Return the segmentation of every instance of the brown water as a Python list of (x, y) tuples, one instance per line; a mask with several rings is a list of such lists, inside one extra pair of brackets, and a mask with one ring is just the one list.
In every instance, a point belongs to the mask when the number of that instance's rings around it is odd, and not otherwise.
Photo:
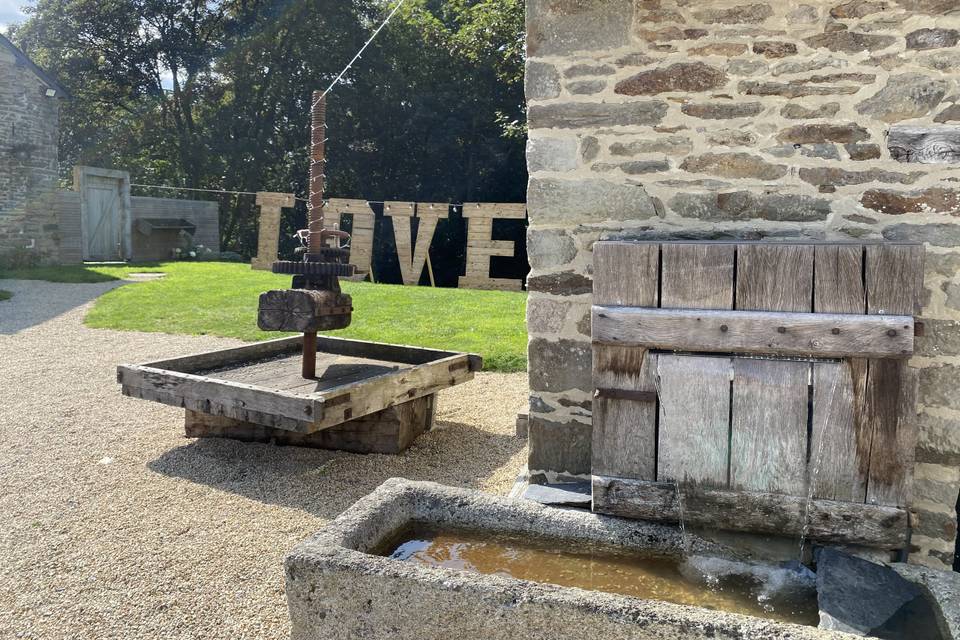
[(732, 562), (713, 558), (695, 557), (687, 560), (622, 553), (610, 550), (592, 550), (567, 542), (528, 540), (524, 538), (467, 532), (417, 529), (407, 532), (390, 544), (383, 554), (392, 558), (425, 565), (515, 578), (732, 612), (781, 621), (815, 626), (819, 620), (815, 589), (811, 578), (802, 576), (792, 569)]

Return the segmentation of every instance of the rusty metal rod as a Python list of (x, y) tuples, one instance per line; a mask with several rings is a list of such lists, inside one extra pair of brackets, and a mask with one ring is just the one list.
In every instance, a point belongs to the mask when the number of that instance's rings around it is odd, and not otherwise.
[[(311, 139), (310, 188), (308, 208), (309, 253), (320, 254), (324, 243), (323, 229), (324, 225), (323, 202), (325, 181), (326, 98), (321, 92), (314, 92), (311, 113)], [(313, 380), (316, 376), (316, 362), (317, 352), (316, 343), (317, 333), (304, 333), (302, 356), (302, 378)]]

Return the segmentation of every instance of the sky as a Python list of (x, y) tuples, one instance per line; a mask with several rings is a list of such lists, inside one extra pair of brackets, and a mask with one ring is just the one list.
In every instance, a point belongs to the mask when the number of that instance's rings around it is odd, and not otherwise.
[(34, 3), (32, 0), (0, 0), (0, 31), (4, 31), (8, 25), (22, 21), (26, 17), (20, 10), (23, 6)]

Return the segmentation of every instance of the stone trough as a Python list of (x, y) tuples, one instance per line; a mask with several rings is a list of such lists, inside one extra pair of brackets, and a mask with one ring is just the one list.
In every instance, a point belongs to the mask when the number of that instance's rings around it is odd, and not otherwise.
[(732, 557), (729, 549), (690, 535), (684, 536), (674, 527), (562, 509), (424, 482), (390, 479), (290, 553), (286, 561), (286, 587), (294, 640), (341, 638), (435, 640), (454, 638), (608, 640), (731, 638), (781, 639), (850, 638), (847, 634), (720, 611), (491, 575), (425, 566), (378, 555), (389, 540), (412, 525), (562, 541), (571, 545), (615, 547), (632, 553), (679, 557), (683, 553)]

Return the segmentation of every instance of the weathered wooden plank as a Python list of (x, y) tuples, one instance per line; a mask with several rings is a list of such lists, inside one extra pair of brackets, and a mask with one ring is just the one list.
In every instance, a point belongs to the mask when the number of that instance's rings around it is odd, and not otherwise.
[(806, 495), (807, 427), (809, 363), (786, 361), (733, 358), (734, 369), (730, 455), (730, 485), (733, 489), (797, 495)]
[(383, 205), (383, 215), (391, 217), (411, 217), (415, 215), (416, 203), (412, 202), (386, 201)]
[[(655, 478), (656, 452), (656, 403), (606, 397), (593, 399), (592, 467), (596, 472), (651, 480)], [(594, 300), (600, 304), (625, 304), (655, 308), (658, 303), (659, 246), (655, 244), (602, 242), (594, 246)], [(645, 348), (597, 345), (593, 348), (593, 382), (595, 388), (616, 389), (647, 392), (656, 391), (654, 358), (648, 356)]]
[(524, 219), (526, 216), (526, 203), (464, 203), (462, 206), (462, 216), (465, 218), (493, 218)]
[(158, 369), (168, 369), (185, 373), (189, 373), (229, 366), (238, 363), (251, 361), (299, 352), (302, 348), (302, 335), (246, 344), (242, 346), (192, 354), (184, 356), (145, 363), (142, 365)]
[(945, 164), (960, 163), (960, 126), (953, 125), (921, 126), (897, 125), (890, 128), (887, 140), (887, 145), (893, 159), (903, 163)]
[[(819, 542), (855, 544), (886, 549), (898, 549), (907, 545), (908, 515), (905, 510), (897, 508), (818, 499), (808, 501), (806, 497), (759, 492), (731, 491), (684, 487), (681, 494), (684, 523), (688, 525), (700, 525), (724, 530), (760, 532), (782, 535), (798, 535), (805, 532), (808, 538)], [(677, 522), (679, 518), (677, 493), (673, 484), (655, 483), (594, 475), (592, 480), (593, 490), (593, 511), (638, 519)], [(808, 522), (808, 528), (804, 532), (804, 524)]]
[(811, 310), (813, 282), (813, 246), (790, 244), (740, 244), (737, 249), (737, 275), (735, 308), (741, 310), (789, 311), (803, 312)]
[(866, 300), (862, 273), (864, 248), (859, 245), (817, 245), (815, 251), (814, 313), (836, 313), (865, 314)]
[(917, 370), (909, 367), (903, 362), (887, 360), (873, 360), (869, 364), (866, 405), (864, 413), (866, 424), (874, 426), (871, 444), (867, 496), (867, 503), (897, 506), (906, 506), (910, 504), (918, 429), (916, 415)]
[[(869, 460), (869, 445), (865, 450), (863, 442), (857, 442), (866, 434), (856, 428), (854, 409), (854, 382), (849, 361), (833, 363), (814, 363), (812, 373), (812, 401), (813, 415), (808, 472), (811, 485), (810, 493), (813, 497), (834, 500), (861, 502), (865, 501)], [(861, 366), (864, 361), (860, 360), (855, 366)]]
[(747, 311), (693, 310), (603, 306), (594, 305), (592, 309), (592, 339), (595, 344), (642, 346), (648, 348), (713, 352), (730, 352), (837, 357), (847, 356), (905, 358), (912, 354), (914, 346), (914, 319), (909, 316), (791, 313)]
[(672, 243), (663, 243), (662, 249), (661, 299), (660, 306), (664, 308), (693, 309), (732, 309), (733, 303), (735, 245)]
[(725, 488), (728, 481), (729, 443), (732, 364), (730, 358), (675, 355), (660, 354), (657, 358), (657, 368), (659, 379), (659, 418), (657, 464), (657, 480), (664, 481), (694, 482), (701, 486)]
[(439, 216), (418, 217), (418, 226), (415, 246), (411, 249), (411, 240), (413, 233), (413, 218), (394, 218), (393, 222), (397, 254), (399, 262), (403, 284), (410, 286), (417, 285), (425, 265), (428, 252), (439, 220)]
[(867, 298), (867, 313), (875, 314), (921, 315), (921, 295), (923, 288), (924, 247), (920, 245), (905, 245), (871, 245), (866, 247), (865, 271)]

